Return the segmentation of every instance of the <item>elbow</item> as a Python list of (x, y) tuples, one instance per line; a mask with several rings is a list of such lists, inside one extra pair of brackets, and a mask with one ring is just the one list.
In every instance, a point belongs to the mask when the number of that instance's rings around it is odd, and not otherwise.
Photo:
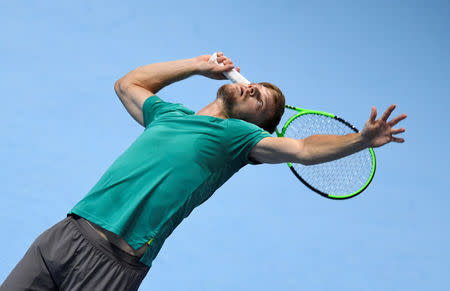
[(299, 163), (305, 166), (308, 166), (318, 164), (311, 159), (306, 158), (304, 157), (300, 157), (299, 159), (298, 157), (296, 163)]
[(115, 90), (117, 96), (121, 99), (127, 95), (127, 92), (129, 89), (133, 84), (128, 81), (123, 77), (115, 82), (114, 86), (114, 90)]
[(299, 139), (298, 141), (297, 139), (297, 145), (295, 153), (295, 163), (298, 163), (307, 166), (316, 164), (316, 163), (311, 155), (308, 150), (308, 147), (305, 145), (305, 141), (303, 139)]
[(120, 79), (116, 81), (114, 85), (114, 89), (117, 95), (119, 95), (119, 93), (121, 89)]
[(299, 152), (296, 156), (296, 163), (299, 163), (305, 166), (308, 166), (320, 164), (324, 162), (324, 160), (318, 157), (308, 153), (307, 151), (301, 151), (303, 152)]
[(126, 90), (126, 89), (129, 85), (128, 86), (122, 77), (121, 79), (117, 80), (114, 85), (114, 89), (118, 96), (123, 95)]
[(310, 166), (316, 164), (312, 162), (313, 161), (305, 160), (303, 160), (299, 163), (305, 166)]
[(324, 163), (331, 160), (324, 158), (326, 157), (321, 157), (314, 155), (308, 155), (307, 153), (303, 153), (301, 156), (297, 156), (297, 163), (299, 163), (305, 166), (308, 166), (320, 164)]

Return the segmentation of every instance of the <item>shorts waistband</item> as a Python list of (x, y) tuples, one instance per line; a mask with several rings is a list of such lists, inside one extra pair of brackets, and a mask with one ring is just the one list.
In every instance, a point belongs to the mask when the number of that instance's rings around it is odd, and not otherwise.
[(108, 256), (121, 262), (125, 264), (129, 267), (140, 269), (148, 269), (149, 267), (141, 262), (139, 258), (131, 255), (112, 244), (100, 236), (88, 223), (85, 219), (75, 214), (72, 213), (68, 215), (77, 226), (80, 231), (85, 238), (96, 247), (104, 252)]

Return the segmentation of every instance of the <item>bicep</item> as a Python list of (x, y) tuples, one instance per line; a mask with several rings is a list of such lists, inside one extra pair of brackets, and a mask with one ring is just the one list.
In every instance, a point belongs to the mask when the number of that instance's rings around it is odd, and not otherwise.
[(146, 99), (154, 94), (148, 90), (144, 88), (137, 85), (125, 82), (121, 79), (116, 82), (114, 88), (117, 95), (129, 114), (140, 124), (144, 127), (143, 105)]
[(266, 137), (257, 143), (252, 149), (249, 155), (250, 158), (259, 162), (264, 163), (274, 164), (287, 162), (291, 162), (304, 163), (302, 158), (304, 151), (304, 143), (302, 139), (295, 139), (284, 137)]

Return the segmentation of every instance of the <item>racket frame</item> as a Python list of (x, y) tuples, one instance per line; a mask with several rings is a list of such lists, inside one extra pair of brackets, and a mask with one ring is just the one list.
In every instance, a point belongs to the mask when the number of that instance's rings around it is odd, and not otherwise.
[[(358, 190), (352, 193), (340, 196), (331, 194), (328, 194), (313, 187), (302, 178), (293, 167), (292, 163), (287, 163), (288, 167), (293, 173), (302, 183), (313, 191), (319, 194), (324, 197), (337, 200), (341, 200), (348, 199), (354, 197), (364, 191), (369, 185), (373, 179), (375, 173), (376, 167), (376, 161), (375, 154), (372, 148), (368, 148), (372, 158), (372, 170), (369, 178), (363, 186)], [(351, 124), (343, 119), (333, 114), (326, 112), (314, 110), (304, 109), (289, 105), (285, 105), (286, 108), (299, 112), (288, 119), (284, 125), (280, 133), (276, 128), (276, 133), (278, 137), (283, 137), (288, 127), (294, 120), (303, 115), (308, 114), (316, 114), (325, 116), (331, 118), (333, 118), (343, 123), (352, 129), (356, 133), (360, 131)]]

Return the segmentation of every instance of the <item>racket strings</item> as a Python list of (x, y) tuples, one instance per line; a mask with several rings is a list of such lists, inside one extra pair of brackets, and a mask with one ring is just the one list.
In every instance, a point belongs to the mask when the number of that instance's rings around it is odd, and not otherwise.
[[(329, 195), (342, 196), (356, 192), (366, 185), (371, 176), (372, 170), (372, 156), (368, 150), (364, 150), (359, 152), (337, 160), (320, 164), (307, 166), (300, 164), (292, 163), (294, 169), (304, 180), (308, 184), (314, 188)], [(300, 139), (317, 134), (343, 135), (354, 132), (349, 126), (333, 118), (317, 114), (304, 114), (292, 121), (286, 129), (285, 136), (293, 138)]]

